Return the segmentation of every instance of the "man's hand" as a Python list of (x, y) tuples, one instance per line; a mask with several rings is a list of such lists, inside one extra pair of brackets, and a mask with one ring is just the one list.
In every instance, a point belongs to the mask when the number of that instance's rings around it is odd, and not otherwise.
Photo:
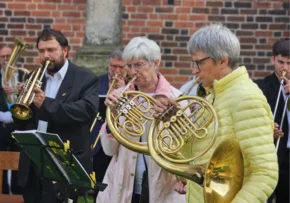
[(6, 95), (12, 95), (15, 91), (15, 89), (13, 87), (9, 86), (6, 84), (4, 86), (3, 84), (3, 89)]
[(279, 126), (276, 122), (274, 125), (274, 138), (277, 139), (279, 137), (283, 136), (284, 134), (282, 130), (279, 130)]
[(284, 81), (283, 87), (284, 87), (285, 94), (290, 94), (290, 80), (287, 78), (282, 76), (281, 79), (285, 80)]
[(177, 193), (182, 194), (186, 194), (186, 184), (180, 181), (178, 181), (175, 185), (174, 189)]
[(117, 89), (121, 87), (125, 86), (125, 80), (123, 78), (119, 78), (118, 76), (116, 77), (111, 78), (114, 80), (115, 80), (113, 89)]
[(40, 108), (42, 105), (45, 99), (45, 93), (39, 88), (34, 88), (33, 91), (35, 94), (33, 101), (33, 102), (37, 108)]

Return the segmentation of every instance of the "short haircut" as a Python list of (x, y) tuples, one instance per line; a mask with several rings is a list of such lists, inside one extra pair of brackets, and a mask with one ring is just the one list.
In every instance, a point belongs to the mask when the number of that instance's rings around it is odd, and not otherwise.
[(56, 39), (56, 40), (60, 45), (60, 46), (64, 48), (64, 47), (68, 47), (69, 49), (68, 41), (66, 37), (59, 31), (53, 29), (47, 28), (40, 33), (40, 34), (37, 39), (37, 45), (36, 43), (37, 49), (40, 40), (44, 41), (53, 40), (51, 39)]
[(109, 59), (114, 58), (120, 60), (122, 60), (123, 48), (117, 48), (113, 50), (112, 50), (110, 54), (109, 55)]
[(217, 60), (227, 56), (228, 57), (229, 65), (232, 68), (236, 67), (239, 60), (240, 54), (240, 43), (236, 35), (232, 32), (226, 27), (221, 24), (211, 24), (201, 28), (192, 35), (189, 41), (187, 46), (188, 52), (192, 55), (198, 52), (202, 52), (206, 53), (210, 57)]
[(123, 54), (123, 60), (126, 61), (133, 59), (144, 59), (151, 63), (157, 60), (160, 62), (161, 58), (161, 50), (160, 48), (155, 41), (149, 39), (145, 37), (133, 37), (135, 38), (131, 39), (124, 49)]
[(282, 38), (278, 40), (273, 44), (272, 48), (273, 56), (281, 55), (282, 56), (286, 56), (290, 57), (290, 38)]

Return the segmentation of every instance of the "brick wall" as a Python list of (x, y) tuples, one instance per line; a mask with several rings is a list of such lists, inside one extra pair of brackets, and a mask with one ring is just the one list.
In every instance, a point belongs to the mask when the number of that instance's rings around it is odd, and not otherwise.
[[(263, 77), (271, 72), (272, 68), (270, 59), (271, 51), (271, 44), (277, 39), (283, 37), (289, 37), (289, 31), (290, 27), (289, 18), (289, 2), (285, 0), (261, 0), (219, 1), (213, 0), (209, 1), (203, 0), (122, 0), (123, 8), (122, 22), (123, 28), (123, 43), (125, 46), (132, 37), (143, 35), (147, 36), (151, 39), (156, 40), (162, 49), (162, 63), (160, 69), (172, 84), (178, 87), (190, 78), (191, 73), (190, 66), (190, 57), (187, 53), (186, 46), (188, 40), (191, 34), (200, 27), (211, 22), (222, 22), (232, 29), (240, 39), (242, 48), (241, 59), (240, 63), (246, 65), (253, 78)], [(13, 44), (13, 37), (19, 37), (32, 44), (23, 58), (24, 66), (30, 69), (37, 67), (37, 52), (35, 48), (35, 40), (39, 31), (46, 27), (50, 27), (62, 30), (67, 37), (71, 46), (70, 55), (71, 57), (81, 45), (82, 47), (84, 37), (86, 0), (1, 0), (0, 5), (0, 44), (7, 43)]]
[(39, 32), (46, 27), (50, 27), (62, 31), (69, 40), (70, 48), (70, 56), (72, 56), (83, 43), (86, 13), (85, 14), (86, 6), (86, 0), (1, 0), (0, 5), (0, 44), (7, 43), (13, 45), (14, 37), (20, 38), (31, 44), (25, 53), (23, 58), (24, 66), (25, 68), (32, 69), (38, 66), (38, 53), (35, 47), (35, 42)]
[(262, 77), (270, 73), (273, 69), (270, 59), (271, 53), (271, 44), (277, 39), (284, 37), (289, 37), (290, 22), (289, 17), (289, 1), (275, 0), (276, 1), (258, 0), (223, 1), (209, 0), (145, 0), (123, 0), (123, 36), (124, 44), (126, 44), (130, 38), (140, 35), (145, 35), (152, 39), (156, 40), (162, 49), (162, 66), (160, 70), (165, 74), (167, 79), (174, 85), (178, 87), (190, 78), (191, 73), (190, 64), (191, 59), (187, 52), (186, 48), (187, 42), (192, 34), (200, 27), (211, 22), (220, 22), (226, 24), (230, 29), (236, 33), (241, 42), (241, 59), (240, 63), (246, 65), (251, 74), (252, 78)]

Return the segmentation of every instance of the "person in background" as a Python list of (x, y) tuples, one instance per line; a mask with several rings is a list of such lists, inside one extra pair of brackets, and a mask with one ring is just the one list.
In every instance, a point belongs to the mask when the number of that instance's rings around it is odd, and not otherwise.
[[(266, 97), (269, 104), (274, 115), (276, 103), (279, 101), (276, 112), (275, 119), (274, 137), (276, 142), (278, 137), (280, 136), (280, 141), (277, 153), (278, 157), (279, 169), (279, 177), (278, 184), (273, 194), (276, 196), (276, 203), (290, 202), (289, 195), (290, 188), (289, 187), (290, 183), (289, 178), (289, 155), (290, 141), (289, 137), (290, 115), (289, 108), (286, 109), (285, 116), (284, 120), (282, 122), (282, 116), (286, 100), (290, 92), (290, 38), (283, 38), (275, 42), (272, 47), (272, 56), (271, 60), (274, 67), (274, 72), (268, 76), (262, 79), (256, 81), (258, 85), (261, 89)], [(280, 81), (284, 79), (284, 82), (280, 98), (278, 98), (278, 94), (280, 87)], [(282, 76), (282, 71), (286, 72), (286, 76)], [(280, 125), (282, 125), (282, 130), (280, 130)], [(273, 197), (268, 200), (271, 202)]]
[[(169, 203), (176, 202), (181, 203), (185, 203), (185, 196), (179, 194), (174, 191), (174, 187), (177, 180), (175, 175), (171, 174), (159, 167), (155, 161), (149, 156), (132, 151), (119, 144), (108, 130), (105, 123), (100, 130), (101, 134), (101, 140), (104, 151), (107, 155), (113, 156), (104, 178), (104, 183), (108, 184), (107, 188), (102, 192), (100, 192), (97, 198), (97, 203), (158, 203), (156, 202)], [(136, 79), (131, 86), (131, 90), (137, 90), (151, 96), (162, 94), (166, 95), (171, 98), (175, 98), (179, 96), (181, 92), (169, 84), (162, 74), (157, 71), (161, 60), (161, 52), (160, 48), (155, 41), (149, 39), (144, 37), (134, 37), (127, 45), (124, 49), (122, 59), (126, 61), (128, 74), (131, 78), (136, 75)], [(108, 106), (113, 107), (121, 96), (118, 89), (111, 92), (107, 97), (105, 103)], [(151, 122), (146, 122), (145, 131), (141, 138), (137, 137), (131, 138), (136, 142), (146, 142)], [(121, 132), (126, 134), (125, 130)]]
[[(12, 50), (8, 45), (3, 45), (0, 49), (0, 151), (19, 151), (18, 147), (15, 143), (15, 139), (12, 139), (11, 134), (15, 129), (12, 116), (9, 110), (8, 105), (6, 98), (14, 93), (12, 87), (4, 83), (4, 79), (6, 64), (11, 56)], [(7, 176), (7, 171), (4, 171), (3, 178), (3, 193), (10, 194), (8, 193), (18, 194), (20, 193), (20, 189), (17, 184), (17, 171), (12, 171), (8, 173), (12, 173), (11, 180)], [(16, 71), (13, 77), (18, 78), (18, 72)]]
[[(106, 108), (104, 104), (105, 98), (111, 85), (113, 85), (111, 90), (120, 88), (125, 85), (126, 69), (126, 63), (122, 59), (123, 48), (117, 48), (112, 51), (109, 56), (108, 63), (108, 73), (103, 75), (99, 76), (99, 96), (100, 100), (99, 105), (99, 112), (98, 119), (91, 133), (91, 144), (93, 147), (99, 134), (100, 129), (102, 125), (105, 121)], [(102, 182), (106, 171), (109, 164), (111, 160), (111, 156), (107, 156), (104, 152), (100, 141), (100, 139), (92, 150), (93, 158), (93, 168), (96, 174), (96, 182)], [(97, 197), (98, 191), (94, 192), (94, 200)], [(112, 83), (114, 79), (114, 85)]]
[[(98, 110), (98, 78), (92, 72), (87, 69), (76, 66), (67, 59), (69, 50), (68, 39), (59, 31), (51, 29), (44, 29), (37, 38), (36, 44), (42, 66), (47, 59), (51, 61), (46, 70), (42, 82), (42, 87), (33, 89), (35, 96), (30, 107), (33, 113), (32, 118), (25, 121), (14, 118), (19, 130), (29, 130), (36, 129), (43, 132), (58, 134), (61, 139), (65, 142), (70, 141), (70, 147), (86, 171), (90, 174), (93, 167), (90, 146), (90, 126)], [(25, 203), (64, 203), (66, 194), (65, 185), (59, 182), (55, 183), (50, 180), (42, 179), (40, 171), (32, 162), (25, 152), (21, 151), (18, 171), (19, 177), (18, 181), (23, 190), (23, 195)], [(77, 202), (79, 191), (72, 190), (68, 189), (68, 196), (71, 202)]]
[[(236, 140), (239, 144), (242, 152), (244, 163), (244, 178), (242, 187), (231, 202), (236, 203), (245, 202), (249, 203), (258, 202), (264, 202), (271, 194), (274, 190), (276, 186), (278, 178), (278, 169), (277, 158), (273, 141), (273, 131), (274, 125), (272, 113), (265, 97), (262, 92), (258, 87), (249, 77), (246, 67), (242, 66), (238, 66), (238, 62), (240, 54), (240, 44), (238, 38), (226, 27), (220, 24), (211, 24), (201, 28), (192, 35), (188, 43), (188, 50), (192, 58), (193, 66), (192, 75), (199, 75), (201, 84), (211, 93), (207, 99), (213, 106), (217, 114), (219, 124), (216, 141), (209, 151), (200, 158), (196, 160), (194, 164), (207, 164), (211, 156), (217, 145), (225, 139), (230, 138)], [(177, 184), (175, 190), (183, 194), (186, 193), (186, 199), (188, 203), (195, 202), (204, 203), (203, 190), (196, 182), (188, 181), (186, 186), (180, 182)], [(168, 103), (173, 103), (169, 99), (167, 100), (157, 101), (154, 108), (156, 112), (156, 117), (167, 108)], [(206, 138), (199, 141), (192, 150), (194, 155), (203, 151), (211, 137), (207, 136)], [(209, 132), (213, 130), (214, 126), (210, 125), (208, 129)]]

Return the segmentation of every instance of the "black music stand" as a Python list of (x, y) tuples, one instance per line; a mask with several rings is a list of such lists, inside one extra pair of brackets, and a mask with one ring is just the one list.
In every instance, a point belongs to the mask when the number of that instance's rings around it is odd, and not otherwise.
[(68, 192), (70, 190), (85, 191), (91, 189), (103, 191), (107, 185), (102, 183), (96, 182), (94, 177), (90, 176), (86, 171), (73, 153), (73, 150), (69, 147), (67, 143), (63, 143), (59, 136), (55, 134), (46, 133), (34, 130), (29, 131), (14, 131), (12, 134), (15, 139), (26, 153), (39, 170), (42, 178), (61, 183), (65, 185), (64, 195), (65, 202), (68, 202), (69, 195)]

